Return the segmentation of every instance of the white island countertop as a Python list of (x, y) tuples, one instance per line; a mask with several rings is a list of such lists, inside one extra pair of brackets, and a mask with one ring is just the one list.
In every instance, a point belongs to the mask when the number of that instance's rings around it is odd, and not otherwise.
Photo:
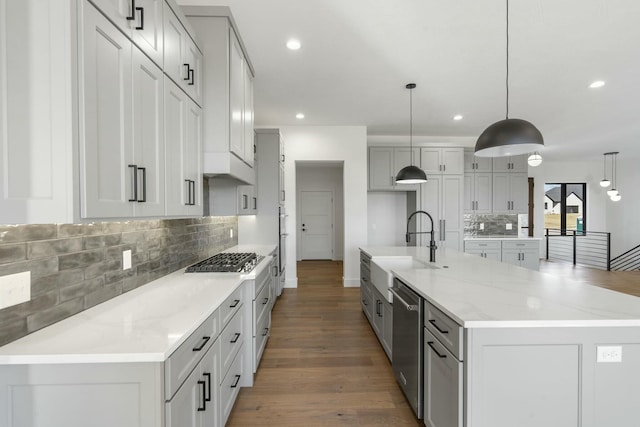
[[(609, 327), (640, 326), (640, 298), (507, 264), (452, 250), (437, 249), (435, 268), (416, 269), (392, 271), (394, 275), (407, 284), (424, 298), (440, 309), (462, 326), (469, 328), (531, 327)], [(409, 256), (424, 262), (429, 260), (429, 249), (425, 247), (361, 247), (362, 251), (373, 258), (380, 257)]]
[(182, 344), (197, 327), (208, 318), (243, 281), (255, 278), (256, 274), (269, 266), (272, 257), (266, 256), (274, 250), (275, 246), (240, 245), (229, 249), (224, 252), (255, 252), (266, 257), (249, 274), (231, 273), (185, 273), (182, 269), (79, 313), (8, 344), (0, 348), (0, 364), (102, 363), (162, 362)]

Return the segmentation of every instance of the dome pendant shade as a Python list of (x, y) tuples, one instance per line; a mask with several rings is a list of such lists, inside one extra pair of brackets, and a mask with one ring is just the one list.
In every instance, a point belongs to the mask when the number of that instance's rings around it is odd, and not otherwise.
[(423, 183), (427, 181), (427, 176), (423, 170), (416, 166), (411, 165), (403, 168), (399, 171), (396, 177), (396, 183), (401, 184), (416, 184)]
[(479, 137), (475, 146), (475, 155), (479, 157), (501, 157), (525, 154), (539, 150), (544, 144), (543, 137), (540, 131), (531, 123), (525, 120), (509, 118), (494, 123), (485, 129)]

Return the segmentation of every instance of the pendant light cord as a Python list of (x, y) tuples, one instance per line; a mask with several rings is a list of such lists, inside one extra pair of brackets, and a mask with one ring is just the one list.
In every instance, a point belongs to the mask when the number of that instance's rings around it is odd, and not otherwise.
[(410, 89), (410, 162), (411, 166), (413, 166), (414, 158), (412, 147), (412, 95), (413, 89)]
[(510, 118), (509, 117), (509, 2), (510, 1), (506, 0), (506, 119)]

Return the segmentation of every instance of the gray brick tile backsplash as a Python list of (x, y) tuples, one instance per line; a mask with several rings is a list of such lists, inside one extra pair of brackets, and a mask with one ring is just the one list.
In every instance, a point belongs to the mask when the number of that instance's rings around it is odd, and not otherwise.
[[(31, 270), (31, 301), (0, 310), (0, 346), (44, 327), (182, 268), (196, 261), (237, 244), (237, 237), (229, 239), (229, 229), (237, 236), (237, 217), (205, 217), (199, 218), (109, 222), (75, 224), (0, 225), (0, 276)], [(122, 254), (124, 250), (132, 250), (132, 269), (122, 272)]]

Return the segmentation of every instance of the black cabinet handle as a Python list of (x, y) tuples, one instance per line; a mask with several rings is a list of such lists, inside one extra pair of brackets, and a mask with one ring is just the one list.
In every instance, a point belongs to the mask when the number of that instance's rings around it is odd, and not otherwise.
[(196, 187), (195, 182), (194, 180), (190, 180), (191, 187), (189, 187), (193, 190), (190, 193), (190, 197), (191, 205), (195, 205), (197, 203), (195, 202), (196, 196)]
[[(137, 169), (138, 171), (142, 171), (142, 199), (140, 199), (136, 200), (140, 203), (143, 203), (147, 201), (146, 198), (146, 189), (147, 185), (146, 172), (146, 167), (138, 167)], [(137, 199), (137, 194), (136, 197)]]
[(128, 165), (129, 168), (133, 168), (133, 189), (132, 193), (133, 197), (127, 201), (131, 202), (135, 202), (138, 201), (138, 184), (137, 173), (138, 169), (137, 165), (133, 164), (134, 165)]
[(362, 299), (362, 303), (366, 306), (368, 306), (368, 304), (365, 299)]
[(187, 179), (184, 180), (184, 181), (187, 185), (187, 200), (185, 201), (185, 205), (190, 205), (191, 203), (191, 181)]
[(135, 4), (135, 0), (131, 0), (131, 4), (130, 15), (125, 18), (128, 20), (134, 20), (135, 18), (135, 12), (136, 8)]
[(231, 388), (235, 388), (237, 387), (241, 377), (241, 375), (237, 375), (237, 374), (235, 375), (236, 379), (235, 383), (230, 386)]
[(436, 323), (436, 320), (434, 319), (430, 319), (429, 322), (430, 323), (437, 329), (437, 331), (443, 334), (448, 334), (448, 331), (440, 329)]
[(195, 352), (202, 350), (210, 339), (212, 337), (206, 336), (205, 337), (204, 335), (203, 340), (200, 346), (196, 347), (195, 347), (191, 350)]
[(211, 401), (211, 373), (203, 373), (203, 375), (207, 380), (207, 394), (205, 394), (205, 399), (204, 397), (205, 402), (207, 402)]
[(427, 343), (431, 349), (435, 352), (438, 357), (442, 358), (446, 358), (448, 356), (440, 354), (433, 345), (433, 341), (431, 341), (427, 342)]
[(241, 335), (241, 334), (236, 332), (235, 334), (234, 332), (234, 338), (229, 342), (232, 343), (236, 343), (239, 339)]
[(262, 336), (267, 336), (269, 331), (269, 328), (264, 328), (264, 332), (263, 332)]
[(136, 7), (135, 10), (140, 12), (140, 25), (135, 27), (136, 30), (144, 30), (144, 8), (140, 7)]
[(267, 296), (266, 298), (264, 298), (262, 305), (266, 305), (268, 303), (269, 299)]
[(190, 79), (191, 69), (189, 64), (188, 63), (184, 63), (183, 66), (187, 68), (187, 69), (186, 77), (185, 77), (182, 79), (186, 81)]
[(188, 85), (194, 85), (194, 69), (189, 69), (188, 78), (189, 82)]
[(197, 409), (197, 411), (205, 411), (206, 409), (206, 403), (205, 394), (206, 390), (205, 385), (205, 381), (200, 381), (200, 380), (196, 383), (202, 386), (202, 399), (201, 404), (202, 402), (202, 406), (199, 405)]
[(248, 209), (248, 196), (246, 195), (242, 195), (242, 209)]
[(240, 302), (240, 300), (236, 299), (235, 299), (233, 304), (228, 307), (233, 308), (235, 308)]
[(257, 210), (257, 197), (253, 197), (253, 209), (256, 210)]

